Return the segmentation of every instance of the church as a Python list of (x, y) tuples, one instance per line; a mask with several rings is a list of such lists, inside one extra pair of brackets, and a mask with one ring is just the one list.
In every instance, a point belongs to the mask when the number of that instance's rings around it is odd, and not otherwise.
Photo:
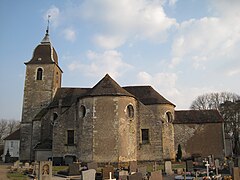
[(122, 163), (131, 161), (146, 162), (161, 162), (165, 160), (175, 160), (176, 156), (177, 146), (180, 144), (182, 148), (184, 158), (190, 158), (195, 155), (202, 157), (206, 157), (211, 154), (222, 159), (225, 155), (225, 149), (223, 125), (223, 119), (217, 110), (205, 110), (201, 111), (191, 110), (179, 111), (175, 110), (175, 105), (160, 94), (156, 90), (150, 86), (132, 86), (122, 87), (113, 79), (107, 73), (94, 87), (86, 88), (70, 88), (61, 86), (62, 74), (63, 72), (59, 65), (57, 53), (50, 40), (48, 30), (39, 45), (34, 49), (32, 57), (29, 61), (25, 62), (26, 69), (22, 116), (20, 132), (20, 160), (25, 161), (44, 160), (53, 159), (54, 164), (68, 164), (74, 161), (86, 162), (109, 163)]

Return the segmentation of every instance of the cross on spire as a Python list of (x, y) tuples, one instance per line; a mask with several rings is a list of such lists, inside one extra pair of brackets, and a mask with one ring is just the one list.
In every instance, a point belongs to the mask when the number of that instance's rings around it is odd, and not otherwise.
[(46, 35), (50, 34), (49, 33), (49, 29), (50, 19), (51, 15), (48, 15), (48, 22), (47, 26)]

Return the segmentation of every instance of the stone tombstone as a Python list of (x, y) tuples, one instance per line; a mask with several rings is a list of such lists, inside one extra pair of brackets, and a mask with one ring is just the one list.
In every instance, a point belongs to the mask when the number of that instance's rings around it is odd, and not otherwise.
[(113, 176), (114, 174), (114, 167), (109, 165), (107, 166), (102, 169), (103, 179), (109, 179), (110, 177), (110, 172), (111, 172)]
[(96, 170), (94, 169), (90, 169), (88, 170), (82, 171), (82, 180), (95, 180)]
[(69, 164), (69, 171), (68, 169), (69, 176), (76, 175), (80, 175), (79, 166), (79, 164), (75, 163), (71, 164)]
[(142, 180), (142, 174), (139, 172), (137, 172), (128, 176), (128, 180)]
[(233, 170), (233, 179), (236, 180), (240, 180), (240, 167), (234, 167)]
[(88, 170), (89, 169), (93, 169), (97, 170), (98, 166), (97, 162), (89, 162), (91, 163), (87, 163)]
[(130, 173), (137, 172), (137, 161), (130, 161), (129, 164), (129, 171)]
[(14, 161), (14, 168), (17, 168), (18, 170), (20, 163), (20, 161), (18, 159), (15, 163)]
[(215, 167), (218, 168), (220, 168), (220, 164), (219, 159), (215, 159), (214, 164), (215, 162)]
[(128, 175), (129, 175), (128, 171), (122, 170), (118, 172), (119, 176), (119, 180), (127, 180)]
[(161, 169), (160, 171), (157, 171), (151, 172), (151, 177), (150, 175), (149, 180), (163, 180), (162, 173)]
[(147, 167), (145, 166), (141, 166), (143, 167), (139, 167), (137, 170), (137, 172), (143, 173), (142, 174), (144, 178), (147, 174)]
[(36, 160), (33, 164), (33, 175), (36, 175), (34, 176), (39, 177), (39, 164)]
[(40, 161), (39, 170), (39, 180), (52, 180), (52, 161)]
[(172, 169), (172, 165), (171, 161), (165, 161), (165, 173), (168, 175), (172, 175), (173, 173)]
[(177, 168), (177, 174), (179, 175), (183, 174), (183, 168)]
[(191, 172), (193, 171), (193, 161), (191, 160), (187, 160), (186, 163), (186, 171)]
[(30, 166), (30, 165), (27, 161), (24, 165), (25, 168), (29, 168)]

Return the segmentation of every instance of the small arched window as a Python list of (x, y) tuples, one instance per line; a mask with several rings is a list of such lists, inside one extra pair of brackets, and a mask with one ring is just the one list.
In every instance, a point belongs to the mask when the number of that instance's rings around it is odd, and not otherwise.
[(42, 80), (43, 73), (43, 69), (42, 68), (38, 68), (37, 71), (37, 80)]
[(173, 117), (171, 113), (172, 112), (168, 112), (166, 113), (167, 117), (167, 122), (172, 123), (173, 119)]
[(133, 118), (134, 116), (134, 109), (132, 105), (128, 105), (127, 108), (127, 115), (129, 118)]
[(58, 114), (56, 113), (54, 113), (53, 116), (53, 121), (54, 121), (58, 118)]
[(86, 114), (86, 110), (85, 106), (81, 105), (79, 111), (79, 116), (80, 118), (84, 118)]

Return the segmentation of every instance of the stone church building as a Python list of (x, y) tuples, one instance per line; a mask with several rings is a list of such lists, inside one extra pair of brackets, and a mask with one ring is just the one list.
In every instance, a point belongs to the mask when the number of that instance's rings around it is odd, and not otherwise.
[(61, 86), (62, 74), (63, 72), (58, 63), (58, 57), (56, 51), (50, 41), (47, 29), (45, 36), (39, 45), (34, 49), (32, 58), (26, 64), (26, 70), (22, 117), (20, 134), (20, 160), (24, 161), (41, 160), (47, 160), (52, 157), (56, 162), (71, 162), (77, 160), (82, 162), (117, 163), (132, 161), (152, 161), (175, 160), (177, 145), (181, 144), (184, 157), (190, 157), (195, 154), (205, 157), (213, 153), (216, 157), (223, 158), (225, 150), (223, 127), (223, 120), (218, 111), (213, 110), (209, 111), (176, 111), (174, 104), (166, 99), (150, 86), (132, 86), (122, 87), (107, 74), (93, 87), (89, 88), (66, 88)]

